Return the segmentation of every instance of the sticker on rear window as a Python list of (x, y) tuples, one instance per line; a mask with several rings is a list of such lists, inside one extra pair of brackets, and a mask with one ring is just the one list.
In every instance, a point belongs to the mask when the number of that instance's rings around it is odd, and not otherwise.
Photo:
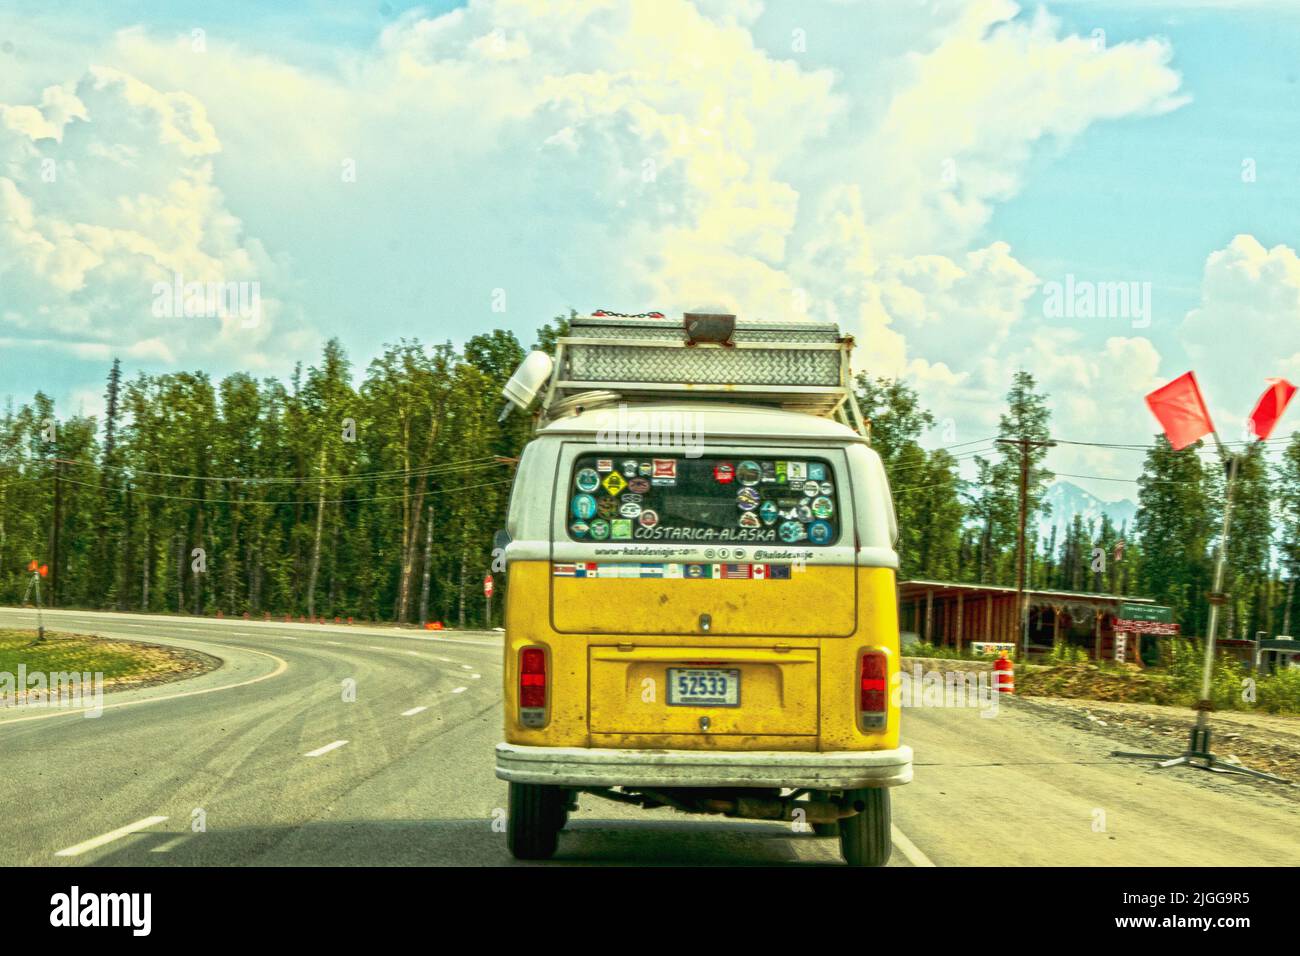
[(840, 539), (840, 516), (832, 466), (827, 461), (721, 457), (629, 459), (599, 458), (595, 455), (580, 455), (573, 467), (570, 486), (579, 492), (570, 499), (569, 536), (574, 540), (729, 544), (798, 543), (821, 547), (835, 544)]

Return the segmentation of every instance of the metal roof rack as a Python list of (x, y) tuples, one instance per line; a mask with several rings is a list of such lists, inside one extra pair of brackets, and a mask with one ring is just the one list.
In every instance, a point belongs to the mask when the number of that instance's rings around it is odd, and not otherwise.
[[(850, 364), (853, 337), (840, 335), (836, 323), (823, 321), (738, 320), (733, 316), (688, 313), (682, 324), (656, 316), (582, 316), (573, 318), (567, 335), (558, 340), (554, 367), (540, 413), (544, 422), (565, 415), (578, 406), (591, 407), (617, 400), (719, 400), (772, 406), (838, 420), (862, 434), (866, 433), (853, 392)], [(582, 402), (577, 398), (588, 393), (602, 393)]]

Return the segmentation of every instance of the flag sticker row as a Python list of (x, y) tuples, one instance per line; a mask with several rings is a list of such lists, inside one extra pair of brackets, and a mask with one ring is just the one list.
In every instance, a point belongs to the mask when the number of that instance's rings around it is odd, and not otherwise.
[(790, 580), (792, 565), (784, 564), (676, 563), (618, 563), (576, 562), (576, 563), (553, 563), (553, 576), (580, 578), (750, 580)]

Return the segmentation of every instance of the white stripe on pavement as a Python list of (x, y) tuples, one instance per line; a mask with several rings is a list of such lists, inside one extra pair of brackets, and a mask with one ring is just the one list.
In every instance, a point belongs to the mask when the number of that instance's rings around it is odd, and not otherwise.
[(169, 852), (174, 848), (190, 838), (193, 834), (181, 834), (169, 840), (158, 846), (151, 848), (150, 853), (164, 853)]
[[(248, 648), (241, 648), (243, 652), (265, 657), (277, 662), (277, 667), (269, 673), (237, 683), (172, 694), (104, 704), (102, 710), (134, 706), (208, 694), (251, 685), (279, 676), (287, 670), (288, 663), (272, 654)], [(0, 721), (0, 727), (23, 722), (56, 718), (62, 716), (85, 713), (91, 708), (69, 708), (56, 710), (43, 714)]]
[(453, 689), (452, 693), (457, 694), (461, 693), (467, 690), (468, 687), (463, 686)]
[(150, 816), (70, 847), (57, 851), (56, 856), (63, 857), (77, 856), (119, 839), (167, 820), (168, 816)]
[(309, 757), (318, 757), (341, 747), (347, 744), (348, 740), (337, 740), (331, 743), (312, 751), (305, 753), (304, 756)]
[(891, 835), (893, 844), (897, 847), (913, 866), (922, 867), (933, 867), (937, 866), (896, 826), (891, 826)]
[(428, 709), (427, 706), (418, 706), (402, 712), (401, 716), (413, 716)]

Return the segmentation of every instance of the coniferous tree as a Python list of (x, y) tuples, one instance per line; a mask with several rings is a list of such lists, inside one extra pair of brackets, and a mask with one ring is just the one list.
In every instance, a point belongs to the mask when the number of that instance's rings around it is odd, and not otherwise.
[(1206, 619), (1205, 595), (1211, 583), (1208, 547), (1214, 533), (1212, 511), (1207, 476), (1197, 453), (1200, 444), (1175, 452), (1161, 433), (1146, 454), (1143, 472), (1138, 482), (1139, 489), (1136, 528), (1142, 551), (1137, 570), (1138, 590), (1172, 607), (1185, 633), (1203, 635)]
[(920, 436), (935, 423), (932, 413), (921, 407), (916, 391), (902, 381), (858, 375), (856, 383), (858, 405), (870, 425), (872, 447), (879, 453), (890, 480), (899, 527), (900, 576), (905, 577), (954, 577), (960, 572), (960, 536), (962, 524), (961, 483), (953, 457), (942, 449), (926, 452), (919, 443)]
[(1279, 633), (1290, 635), (1296, 612), (1296, 583), (1300, 573), (1300, 430), (1292, 435), (1279, 463), (1277, 479), (1277, 498), (1279, 525), (1279, 538), (1278, 547), (1281, 565), (1286, 578), (1282, 593), (1282, 605)]

